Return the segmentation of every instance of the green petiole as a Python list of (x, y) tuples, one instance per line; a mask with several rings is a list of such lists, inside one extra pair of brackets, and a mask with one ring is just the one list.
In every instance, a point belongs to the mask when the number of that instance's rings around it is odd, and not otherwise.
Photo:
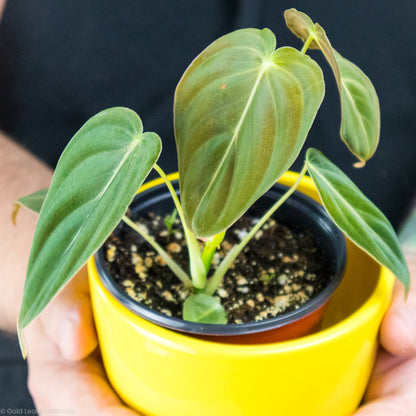
[(183, 282), (185, 286), (189, 288), (193, 286), (190, 278), (182, 269), (166, 252), (156, 241), (153, 237), (149, 235), (129, 218), (125, 215), (121, 218), (125, 223), (135, 231), (151, 245), (158, 253), (163, 259), (175, 275)]
[(206, 275), (207, 275), (204, 264), (202, 260), (199, 244), (195, 236), (185, 223), (183, 212), (179, 199), (170, 181), (164, 171), (155, 163), (154, 168), (165, 182), (171, 195), (183, 226), (184, 231), (189, 253), (191, 277), (192, 278), (193, 286), (198, 289), (204, 289), (206, 285)]
[(305, 54), (311, 43), (314, 39), (313, 33), (311, 33), (305, 42), (301, 50), (301, 53)]
[(206, 287), (204, 293), (212, 296), (215, 292), (220, 284), (225, 274), (236, 258), (259, 230), (270, 217), (293, 193), (297, 188), (300, 182), (307, 171), (307, 167), (305, 163), (295, 183), (264, 215), (259, 221), (250, 231), (244, 239), (237, 245), (233, 247), (222, 261), (213, 276), (209, 279)]

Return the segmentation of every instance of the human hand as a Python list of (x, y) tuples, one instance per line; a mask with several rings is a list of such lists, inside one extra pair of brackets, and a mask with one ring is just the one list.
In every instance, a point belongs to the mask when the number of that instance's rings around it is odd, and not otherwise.
[[(28, 352), (29, 374), (29, 388), (40, 414), (42, 410), (65, 409), (76, 415), (137, 416), (138, 414), (124, 406), (109, 385), (97, 349), (97, 342), (90, 303), (86, 271), (82, 270), (77, 277), (73, 279), (39, 317), (25, 332)], [(382, 344), (365, 398), (365, 403), (354, 416), (405, 416), (416, 413), (416, 288), (414, 283), (416, 274), (416, 253), (408, 256), (413, 282), (407, 302), (405, 302), (401, 285), (396, 286), (391, 305), (382, 323), (380, 336)]]
[(28, 356), (29, 378), (28, 383), (30, 392), (40, 415), (58, 411), (63, 414), (71, 414), (75, 416), (138, 416), (138, 414), (124, 406), (107, 381), (97, 346), (97, 339), (95, 331), (88, 289), (87, 273), (84, 268), (62, 291), (48, 306), (44, 311), (24, 332)]
[(391, 305), (384, 318), (381, 326), (380, 339), (382, 347), (379, 352), (374, 370), (365, 396), (365, 403), (353, 416), (405, 416), (416, 415), (416, 252), (410, 252), (406, 254), (412, 279), (411, 289), (407, 300), (405, 303), (402, 285), (396, 284)]

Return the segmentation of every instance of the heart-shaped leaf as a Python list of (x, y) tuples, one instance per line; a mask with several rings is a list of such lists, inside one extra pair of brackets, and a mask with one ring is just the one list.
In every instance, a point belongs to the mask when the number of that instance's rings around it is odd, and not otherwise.
[(12, 214), (12, 219), (13, 223), (16, 223), (16, 219), (19, 211), (22, 206), (27, 208), (35, 213), (39, 214), (45, 198), (49, 189), (42, 189), (31, 194), (18, 199), (14, 205), (14, 208)]
[(32, 321), (68, 281), (84, 264), (93, 253), (97, 250), (120, 221), (138, 189), (158, 158), (161, 150), (160, 138), (154, 133), (143, 133), (141, 121), (137, 114), (127, 108), (113, 108), (105, 110), (93, 117), (77, 132), (64, 151), (59, 161), (48, 193), (41, 210), (32, 245), (19, 320), (19, 330)]
[(303, 145), (324, 95), (324, 83), (321, 69), (313, 60), (293, 48), (286, 47), (275, 50), (276, 42), (273, 33), (267, 29), (244, 29), (233, 32), (218, 39), (201, 53), (188, 68), (177, 87), (175, 101), (175, 131), (179, 160), (181, 199), (187, 224), (198, 236), (212, 236), (226, 229), (235, 221), (290, 167)]
[(225, 310), (217, 298), (204, 294), (196, 294), (188, 297), (185, 301), (183, 307), (183, 318), (188, 321), (201, 323), (218, 324), (227, 324), (227, 318)]
[(313, 40), (309, 47), (321, 49), (333, 72), (338, 86), (341, 102), (341, 120), (340, 135), (350, 151), (361, 161), (355, 165), (359, 167), (364, 166), (366, 161), (372, 157), (378, 146), (380, 130), (380, 112), (377, 94), (371, 82), (361, 69), (340, 55), (332, 46), (324, 30), (318, 23), (314, 23), (307, 15), (294, 9), (290, 9), (285, 12), (286, 24), (291, 31), (305, 42), (312, 35)]
[(331, 162), (319, 151), (315, 149), (308, 149), (306, 160), (308, 170), (318, 191), (324, 206), (335, 223), (351, 240), (381, 264), (390, 270), (404, 285), (408, 292), (410, 283), (409, 271), (398, 240), (391, 224), (381, 211), (370, 201), (342, 171)]

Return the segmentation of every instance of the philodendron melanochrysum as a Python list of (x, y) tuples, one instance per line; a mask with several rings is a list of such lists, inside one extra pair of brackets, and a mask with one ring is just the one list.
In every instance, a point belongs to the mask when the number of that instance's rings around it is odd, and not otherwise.
[[(322, 71), (316, 62), (306, 54), (308, 48), (320, 48), (332, 68), (339, 90), (341, 106), (341, 138), (362, 166), (374, 153), (378, 144), (380, 119), (377, 95), (370, 81), (361, 70), (334, 50), (321, 26), (302, 13), (292, 9), (285, 12), (286, 25), (305, 42), (301, 50), (290, 47), (276, 47), (275, 35), (268, 29), (242, 29), (223, 36), (207, 47), (190, 65), (179, 82), (175, 93), (174, 118), (180, 178), (180, 202), (162, 169), (156, 164), (162, 143), (156, 133), (143, 133), (141, 119), (132, 110), (118, 107), (105, 110), (90, 119), (75, 135), (61, 156), (48, 192), (43, 191), (23, 198), (16, 203), (41, 213), (34, 237), (18, 326), (20, 330), (33, 320), (104, 242), (119, 222), (123, 221), (133, 228), (164, 258), (174, 274), (190, 289), (191, 294), (184, 303), (184, 319), (207, 323), (226, 323), (226, 315), (218, 300), (212, 296), (232, 262), (262, 225), (294, 191), (303, 176), (308, 172), (316, 185), (324, 206), (333, 220), (348, 237), (382, 265), (390, 269), (408, 290), (409, 273), (395, 233), (385, 217), (332, 162), (317, 150), (309, 148), (298, 180), (253, 228), (245, 238), (228, 253), (214, 273), (209, 272), (212, 258), (227, 229), (290, 168), (303, 146), (324, 96), (325, 86)], [(153, 168), (160, 174), (170, 190), (185, 231), (190, 261), (189, 273), (181, 269), (159, 245), (125, 214), (136, 192)], [(205, 247), (200, 249), (197, 237), (204, 237)]]

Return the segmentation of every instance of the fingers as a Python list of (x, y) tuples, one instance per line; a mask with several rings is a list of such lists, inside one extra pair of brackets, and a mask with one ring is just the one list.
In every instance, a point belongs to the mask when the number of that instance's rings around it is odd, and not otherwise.
[(402, 296), (396, 296), (390, 308), (387, 312), (382, 322), (380, 336), (381, 343), (385, 349), (395, 355), (406, 357), (411, 357), (416, 356), (416, 297), (413, 292), (405, 303)]
[(88, 279), (86, 270), (84, 267), (64, 288), (54, 300), (47, 307), (40, 317), (44, 329), (49, 338), (55, 342), (64, 358), (68, 360), (80, 360), (89, 355), (97, 347), (97, 341), (90, 301), (88, 286)]
[(386, 373), (395, 367), (399, 365), (409, 358), (394, 355), (386, 351), (381, 347), (378, 352), (376, 362), (372, 374), (372, 379), (377, 378)]
[(366, 393), (366, 401), (373, 401), (382, 398), (396, 395), (405, 396), (408, 394), (413, 394), (414, 398), (414, 406), (416, 411), (416, 392), (414, 391), (416, 384), (416, 358), (412, 359), (407, 359), (398, 363), (394, 366), (391, 367), (385, 372), (374, 373)]
[(405, 250), (411, 277), (411, 288), (406, 302), (405, 300), (403, 284), (396, 282), (391, 305), (384, 318), (381, 326), (380, 335), (381, 343), (385, 350), (381, 349), (365, 396), (366, 404), (353, 416), (405, 416), (416, 413), (416, 286), (416, 249)]
[(410, 397), (391, 396), (393, 397), (389, 397), (375, 401), (360, 408), (353, 416), (407, 416), (415, 414), (415, 405), (414, 399)]
[(416, 357), (416, 251), (406, 253), (412, 281), (411, 288), (407, 300), (405, 300), (403, 285), (397, 282), (396, 283), (391, 305), (384, 318), (381, 327), (380, 337), (381, 343), (386, 350), (395, 355), (406, 357)]
[(59, 409), (78, 416), (93, 416), (97, 415), (118, 416), (138, 416), (138, 414), (124, 406), (112, 389), (107, 380), (98, 354), (93, 354), (82, 361), (70, 361), (62, 358), (60, 348), (48, 336), (40, 320), (37, 320), (26, 329), (26, 337), (28, 349), (28, 357), (29, 371), (28, 386), (40, 415), (48, 415), (51, 409)]
[[(353, 416), (406, 416), (416, 414), (416, 393), (413, 388), (416, 384), (416, 359), (404, 359), (400, 357), (394, 357), (390, 355), (388, 362), (383, 371), (379, 371), (374, 373), (366, 394), (366, 404), (357, 411)], [(383, 355), (382, 359), (388, 357)], [(393, 364), (396, 359), (396, 365)]]
[(32, 356), (29, 370), (29, 388), (37, 408), (42, 416), (42, 409), (65, 409), (76, 415), (83, 416), (116, 415), (137, 416), (137, 413), (123, 406), (120, 400), (113, 391), (107, 381), (103, 371), (97, 362), (91, 357), (79, 362), (34, 361)]

